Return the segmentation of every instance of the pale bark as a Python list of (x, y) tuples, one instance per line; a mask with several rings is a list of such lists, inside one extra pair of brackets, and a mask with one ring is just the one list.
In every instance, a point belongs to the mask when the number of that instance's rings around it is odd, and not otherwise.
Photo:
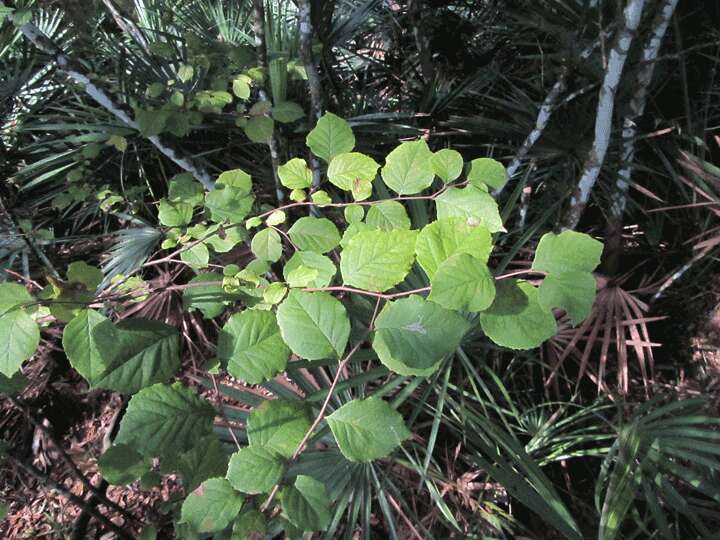
[[(26, 23), (19, 28), (23, 35), (39, 49), (52, 57), (59, 69), (75, 82), (83, 87), (86, 94), (102, 107), (128, 126), (139, 131), (138, 125), (129, 115), (108, 93), (92, 82), (83, 69), (60, 49), (60, 47), (47, 37), (33, 23)], [(209, 190), (214, 190), (214, 183), (210, 175), (198, 164), (191, 159), (182, 155), (157, 136), (151, 136), (147, 139), (162, 153), (182, 169), (190, 173)]]
[(576, 229), (605, 161), (613, 125), (613, 115), (616, 95), (627, 58), (642, 16), (645, 0), (629, 0), (623, 12), (623, 23), (618, 30), (617, 35), (609, 56), (603, 83), (600, 90), (596, 118), (594, 142), (586, 160), (583, 171), (576, 190), (571, 199), (570, 207), (564, 219), (563, 228), (568, 229)]

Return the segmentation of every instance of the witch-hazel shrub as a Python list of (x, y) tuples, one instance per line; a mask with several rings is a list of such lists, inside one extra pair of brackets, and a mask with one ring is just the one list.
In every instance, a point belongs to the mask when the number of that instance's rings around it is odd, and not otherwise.
[[(102, 472), (110, 482), (125, 483), (157, 477), (157, 472), (179, 474), (187, 496), (173, 508), (181, 537), (247, 538), (284, 528), (290, 537), (328, 528), (336, 513), (333, 496), (324, 479), (302, 467), (305, 449), (339, 455), (347, 470), (390, 457), (411, 435), (398, 408), (402, 400), (387, 401), (407, 382), (432, 375), (466, 339), (487, 339), (505, 349), (534, 349), (557, 333), (556, 314), (565, 313), (576, 326), (588, 316), (596, 294), (593, 272), (599, 263), (603, 245), (585, 234), (567, 231), (542, 236), (530, 269), (502, 274), (493, 269), (493, 245), (505, 229), (492, 192), (507, 181), (502, 164), (484, 157), (465, 164), (459, 152), (446, 148), (433, 153), (424, 140), (403, 142), (388, 154), (383, 165), (355, 150), (355, 135), (346, 121), (327, 112), (306, 138), (311, 153), (324, 162), (324, 185), (315, 186), (308, 162), (297, 156), (278, 168), (279, 178), (292, 203), (255, 213), (251, 176), (238, 169), (222, 173), (210, 193), (186, 173), (174, 178), (158, 210), (165, 233), (162, 249), (174, 251), (158, 260), (181, 260), (198, 274), (183, 288), (184, 307), (221, 324), (214, 367), (249, 385), (263, 385), (278, 396), (277, 400), (240, 392), (253, 409), (236, 415), (240, 425), (230, 453), (220, 441), (221, 426), (213, 427), (219, 411), (193, 388), (174, 380), (182, 367), (179, 330), (158, 321), (129, 318), (115, 323), (112, 311), (118, 300), (143, 299), (154, 292), (137, 276), (115, 276), (110, 285), (97, 292), (102, 276), (83, 262), (68, 269), (66, 281), (54, 281), (38, 301), (17, 283), (0, 285), (0, 368), (4, 392), (17, 392), (20, 366), (39, 345), (38, 305), (53, 305), (54, 299), (63, 298), (58, 319), (68, 321), (61, 341), (71, 364), (95, 388), (109, 389), (130, 397), (113, 446), (99, 459)], [(211, 261), (247, 241), (255, 258), (242, 267), (231, 263), (220, 269)], [(408, 207), (424, 203), (434, 219), (410, 218)], [(282, 376), (296, 383), (297, 392), (272, 380)], [(88, 297), (103, 301), (104, 309), (88, 309)], [(389, 192), (393, 196), (373, 200), (373, 192)]]

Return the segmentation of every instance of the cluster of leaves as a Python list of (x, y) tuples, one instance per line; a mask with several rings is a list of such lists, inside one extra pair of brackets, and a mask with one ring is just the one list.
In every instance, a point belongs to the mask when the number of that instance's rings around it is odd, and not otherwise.
[[(447, 148), (433, 153), (424, 140), (402, 143), (389, 153), (382, 168), (373, 158), (354, 151), (355, 137), (347, 122), (328, 112), (306, 138), (310, 151), (327, 164), (327, 180), (348, 202), (333, 202), (328, 192), (313, 184), (308, 163), (297, 157), (280, 167), (280, 178), (295, 202), (248, 217), (254, 206), (251, 177), (239, 169), (225, 172), (217, 180), (217, 189), (206, 193), (190, 175), (176, 175), (158, 209), (160, 222), (167, 227), (163, 248), (176, 248), (182, 260), (199, 274), (185, 288), (185, 308), (198, 310), (207, 318), (222, 317), (228, 307), (233, 313), (226, 318), (217, 345), (219, 367), (246, 384), (259, 384), (293, 368), (293, 363), (339, 362), (338, 377), (351, 357), (369, 344), (373, 357), (397, 375), (430, 376), (468, 335), (481, 332), (496, 344), (513, 349), (536, 348), (557, 332), (555, 310), (562, 309), (577, 324), (587, 317), (596, 292), (592, 272), (599, 263), (603, 245), (586, 235), (570, 231), (542, 236), (529, 275), (543, 276), (542, 284), (495, 274), (491, 266), (494, 238), (505, 230), (491, 190), (503, 186), (506, 172), (498, 161), (482, 157), (466, 165), (458, 152)], [(48, 304), (51, 315), (66, 322), (62, 344), (72, 366), (94, 387), (132, 395), (113, 447), (101, 458), (101, 468), (109, 481), (123, 483), (139, 479), (150, 486), (162, 473), (179, 472), (188, 494), (179, 510), (177, 530), (185, 537), (227, 531), (240, 539), (265, 528), (264, 512), (278, 498), (281, 524), (291, 536), (329, 527), (332, 502), (323, 482), (308, 475), (293, 473), (291, 467), (320, 423), (325, 421), (342, 456), (350, 463), (367, 463), (387, 457), (411, 435), (400, 413), (378, 395), (353, 399), (329, 413), (326, 403), (315, 416), (310, 401), (285, 399), (261, 400), (246, 419), (247, 443), (228, 459), (213, 432), (214, 408), (192, 389), (172, 380), (181, 369), (179, 330), (157, 321), (133, 318), (116, 323), (96, 309), (89, 309), (103, 274), (82, 261), (69, 266), (66, 281), (55, 280), (35, 301), (20, 284), (1, 284), (0, 331), (3, 345), (0, 366), (8, 392), (22, 362), (32, 355), (40, 339), (34, 306)], [(230, 263), (220, 272), (205, 272), (212, 258), (249, 239), (255, 259), (242, 268)], [(437, 219), (414, 230), (404, 203), (420, 198), (434, 202)], [(391, 199), (369, 200), (378, 181), (398, 195)], [(327, 215), (298, 217), (288, 229), (294, 211), (312, 208)], [(411, 289), (411, 271), (430, 285)], [(103, 299), (112, 296), (113, 286), (100, 294)], [(436, 186), (434, 194), (420, 194)]]

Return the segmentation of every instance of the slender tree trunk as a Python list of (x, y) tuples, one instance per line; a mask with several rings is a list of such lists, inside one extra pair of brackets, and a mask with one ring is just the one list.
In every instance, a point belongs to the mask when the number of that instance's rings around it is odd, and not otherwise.
[[(254, 23), (255, 45), (258, 65), (262, 69), (265, 76), (269, 76), (265, 30), (265, 9), (263, 0), (253, 0)], [(277, 202), (282, 203), (284, 199), (284, 193), (282, 189), (278, 174), (278, 169), (280, 165), (279, 144), (278, 138), (274, 130), (268, 142), (271, 159), (272, 170), (275, 186)], [(259, 87), (259, 95), (261, 100), (267, 101), (269, 98), (264, 84)]]
[(603, 83), (600, 90), (596, 118), (594, 142), (586, 160), (583, 172), (575, 192), (571, 199), (570, 206), (563, 221), (563, 229), (575, 229), (581, 218), (604, 163), (609, 145), (613, 124), (613, 115), (615, 103), (615, 99), (626, 60), (642, 16), (645, 0), (629, 0), (623, 12), (623, 23), (617, 32), (616, 38), (610, 53)]
[[(60, 47), (47, 37), (33, 23), (26, 23), (20, 27), (20, 32), (39, 49), (52, 57), (59, 69), (71, 79), (83, 87), (85, 93), (102, 107), (128, 126), (139, 131), (138, 125), (121, 106), (113, 100), (112, 96), (93, 83), (82, 67), (65, 54)], [(182, 169), (190, 173), (209, 190), (214, 190), (214, 183), (211, 177), (204, 168), (172, 147), (157, 136), (151, 136), (146, 138), (162, 153)]]
[[(313, 56), (312, 45), (313, 30), (309, 0), (298, 0), (299, 16), (300, 48), (300, 55), (303, 62), (306, 74), (311, 103), (310, 122), (310, 129), (312, 129), (323, 113), (323, 103), (321, 82)], [(319, 187), (321, 179), (320, 165), (318, 159), (311, 154), (309, 158), (311, 168), (313, 175), (313, 187)]]
[(622, 249), (623, 216), (627, 206), (628, 192), (631, 182), (636, 146), (637, 122), (643, 115), (646, 107), (648, 91), (652, 80), (657, 58), (670, 22), (677, 6), (679, 0), (663, 0), (659, 10), (653, 22), (651, 35), (642, 52), (641, 63), (637, 72), (636, 86), (635, 91), (629, 103), (627, 115), (623, 119), (623, 143), (621, 162), (610, 207), (610, 216), (606, 233), (608, 254), (605, 264), (605, 273), (614, 274), (617, 270)]

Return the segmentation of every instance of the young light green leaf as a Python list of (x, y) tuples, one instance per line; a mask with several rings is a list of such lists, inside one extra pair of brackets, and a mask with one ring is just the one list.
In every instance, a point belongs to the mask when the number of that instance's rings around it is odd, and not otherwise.
[(326, 418), (328, 424), (343, 455), (350, 461), (365, 463), (387, 456), (405, 440), (411, 435), (404, 423), (401, 415), (386, 402), (378, 398), (371, 397), (363, 400), (356, 399), (347, 403)]
[(184, 202), (171, 202), (165, 199), (161, 199), (159, 204), (158, 211), (158, 217), (161, 224), (170, 227), (177, 227), (187, 225), (192, 220), (193, 212), (193, 206)]
[(19, 369), (22, 363), (33, 355), (39, 344), (40, 335), (38, 324), (22, 309), (17, 307), (6, 310), (0, 317), (0, 372), (9, 378)]
[(499, 162), (491, 158), (479, 158), (472, 160), (467, 178), (470, 183), (480, 188), (487, 189), (486, 186), (495, 190), (503, 187), (507, 181), (507, 174), (504, 166)]
[(204, 241), (191, 246), (180, 254), (180, 259), (194, 269), (201, 269), (207, 267), (210, 255), (207, 247)]
[(349, 224), (361, 222), (365, 216), (365, 211), (363, 206), (358, 204), (352, 204), (344, 207), (344, 216), (347, 223)]
[(280, 479), (283, 473), (283, 463), (278, 455), (273, 450), (260, 446), (250, 446), (239, 450), (231, 456), (226, 478), (235, 489), (243, 493), (252, 494), (268, 493)]
[(496, 285), (497, 290), (495, 299), (491, 307), (480, 314), (480, 323), (483, 330), (488, 337), (498, 345), (512, 349), (529, 349), (537, 347), (556, 333), (557, 329), (556, 322), (552, 313), (542, 307), (538, 301), (537, 289), (530, 284), (524, 281), (506, 279), (499, 281)]
[(488, 261), (493, 248), (491, 232), (482, 224), (471, 225), (466, 217), (451, 217), (437, 220), (425, 226), (419, 233), (415, 248), (418, 262), (430, 279), (432, 279), (439, 265), (452, 255), (466, 253), (484, 263)]
[(475, 186), (470, 185), (464, 188), (450, 188), (435, 199), (438, 219), (456, 216), (474, 220), (485, 225), (491, 233), (505, 231), (496, 202), (489, 193)]
[(251, 210), (253, 202), (253, 198), (242, 189), (229, 185), (219, 184), (214, 191), (208, 192), (205, 197), (205, 207), (209, 211), (210, 217), (214, 222), (218, 223), (226, 221), (233, 223), (241, 222)]
[(298, 290), (291, 290), (288, 296), (279, 306), (277, 312), (277, 320), (284, 340), (295, 354), (307, 360), (317, 360), (327, 358), (337, 358), (343, 355), (350, 332), (350, 324), (345, 307), (336, 299), (326, 292), (305, 292)]
[(247, 434), (251, 447), (263, 447), (274, 451), (286, 458), (290, 458), (310, 427), (312, 420), (308, 407), (303, 403), (299, 401), (268, 400), (253, 410), (248, 417), (247, 424)]
[(295, 270), (301, 266), (317, 271), (317, 275), (314, 277), (303, 286), (317, 288), (325, 287), (329, 285), (337, 272), (335, 265), (328, 257), (312, 251), (297, 251), (283, 267), (283, 275), (286, 281), (290, 281), (290, 274)]
[(282, 255), (282, 242), (279, 233), (275, 230), (268, 227), (258, 232), (253, 238), (251, 244), (251, 251), (258, 259), (273, 262), (279, 260)]
[(244, 100), (248, 100), (251, 94), (250, 79), (247, 77), (241, 76), (234, 79), (232, 83), (233, 94), (238, 98)]
[(114, 326), (108, 319), (93, 326), (91, 332), (91, 338), (97, 351), (100, 352), (102, 363), (108, 366), (102, 374), (93, 378), (91, 384), (95, 387), (108, 389), (128, 394), (132, 394), (149, 385), (166, 381), (180, 369), (179, 334), (176, 328), (154, 320), (136, 318), (124, 320)]
[(304, 217), (297, 220), (289, 230), (288, 234), (293, 243), (301, 250), (312, 251), (319, 253), (325, 253), (333, 249), (339, 245), (341, 237), (337, 228), (333, 222), (326, 218)]
[(561, 308), (566, 311), (573, 325), (577, 325), (590, 315), (596, 294), (597, 286), (595, 277), (589, 272), (570, 271), (559, 274), (551, 274), (546, 277), (538, 289), (538, 301), (545, 310), (550, 311), (554, 308)]
[(327, 174), (330, 182), (341, 189), (348, 191), (352, 190), (355, 183), (359, 181), (372, 182), (376, 176), (379, 165), (375, 160), (364, 154), (356, 152), (350, 152), (337, 155), (333, 159), (328, 168)]
[(293, 486), (289, 486), (283, 489), (281, 493), (282, 508), (289, 521), (303, 531), (318, 531), (327, 529), (331, 521), (330, 502), (325, 485), (309, 476), (303, 475), (298, 475)]
[(441, 305), (446, 308), (461, 311), (478, 312), (489, 308), (493, 301), (496, 293), (494, 278), (485, 263), (466, 253), (459, 253), (450, 257), (439, 266), (431, 281), (431, 292), (428, 299)]
[(403, 142), (386, 156), (386, 163), (382, 170), (382, 179), (388, 187), (400, 195), (409, 195), (419, 193), (430, 186), (434, 178), (434, 173), (431, 161), (432, 153), (424, 139), (412, 142)]
[(82, 261), (76, 261), (69, 264), (66, 274), (68, 281), (82, 284), (90, 291), (95, 291), (96, 289), (102, 281), (104, 276), (101, 270)]
[(309, 287), (318, 278), (319, 274), (318, 270), (301, 265), (288, 272), (286, 279), (289, 287), (292, 288), (304, 288)]
[(274, 305), (281, 302), (287, 292), (287, 287), (284, 283), (278, 282), (274, 282), (267, 285), (264, 289), (262, 293), (263, 299), (264, 302), (270, 305)]
[(225, 529), (240, 512), (244, 499), (230, 484), (225, 478), (212, 478), (204, 482), (192, 493), (187, 497), (183, 503), (181, 511), (181, 522), (189, 524), (199, 533), (209, 533)]
[(431, 163), (434, 174), (440, 178), (445, 183), (451, 182), (459, 177), (463, 170), (464, 162), (461, 154), (455, 150), (449, 149), (442, 149), (432, 154)]
[(194, 69), (192, 65), (186, 64), (181, 64), (179, 69), (177, 73), (179, 78), (181, 82), (188, 82), (193, 78), (194, 74)]
[(574, 271), (583, 272), (593, 272), (599, 264), (603, 249), (603, 244), (586, 234), (567, 230), (559, 234), (549, 233), (543, 235), (537, 247), (532, 269), (557, 274)]
[(121, 424), (115, 443), (129, 445), (146, 457), (173, 457), (194, 447), (198, 440), (212, 434), (212, 423), (216, 410), (205, 401), (196, 395), (195, 391), (177, 382), (171, 385), (158, 384), (142, 389), (131, 398)]
[(332, 199), (326, 191), (322, 190), (318, 190), (311, 193), (311, 199), (314, 204), (320, 207), (331, 203)]
[(402, 282), (409, 272), (414, 260), (415, 243), (417, 236), (417, 231), (397, 230), (390, 231), (376, 230), (361, 232), (352, 237), (345, 249), (341, 254), (340, 268), (345, 284), (376, 292), (383, 292)]
[(293, 158), (283, 165), (278, 167), (278, 176), (283, 186), (289, 189), (304, 189), (309, 188), (312, 184), (312, 172), (304, 159), (298, 158)]
[(280, 372), (284, 370), (290, 355), (290, 351), (282, 339), (276, 320), (275, 314), (269, 311), (247, 310), (233, 315), (223, 327), (218, 340), (218, 356), (227, 366), (228, 373), (234, 377), (250, 384), (258, 384), (273, 377)]
[(221, 185), (227, 187), (231, 187), (235, 189), (237, 194), (242, 196), (250, 194), (252, 189), (252, 180), (250, 175), (240, 169), (231, 169), (220, 174), (216, 182), (217, 185)]
[(447, 354), (452, 353), (459, 345), (462, 338), (469, 328), (469, 323), (457, 313), (446, 309), (417, 295), (386, 303), (377, 318), (375, 327), (376, 331), (372, 346), (382, 363), (399, 374), (413, 374), (413, 370), (425, 370), (436, 367)]
[(355, 137), (348, 123), (343, 119), (331, 113), (327, 112), (318, 120), (314, 129), (310, 131), (306, 139), (306, 144), (314, 154), (330, 164), (335, 156), (352, 151), (355, 145)]
[(92, 334), (93, 330), (101, 323), (111, 324), (106, 317), (94, 310), (84, 309), (66, 326), (63, 332), (62, 344), (71, 366), (92, 385), (111, 366), (99, 350)]
[(151, 463), (149, 459), (145, 458), (130, 446), (122, 444), (117, 444), (110, 447), (98, 460), (98, 464), (103, 477), (109, 483), (115, 485), (126, 485), (139, 479), (142, 475), (150, 470)]
[(401, 229), (408, 230), (411, 228), (411, 224), (410, 219), (404, 206), (399, 201), (383, 201), (370, 207), (365, 221), (369, 227), (385, 230)]

